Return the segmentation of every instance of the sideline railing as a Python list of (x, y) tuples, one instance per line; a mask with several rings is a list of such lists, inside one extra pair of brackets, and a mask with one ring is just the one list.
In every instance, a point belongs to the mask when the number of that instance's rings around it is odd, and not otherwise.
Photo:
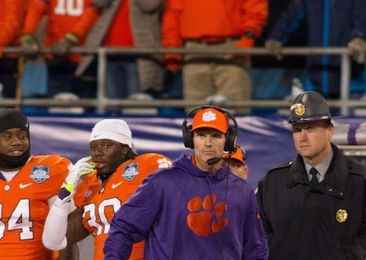
[[(171, 48), (95, 48), (73, 47), (71, 53), (94, 54), (98, 57), (97, 86), (97, 94), (96, 99), (82, 99), (78, 100), (76, 105), (74, 101), (60, 101), (48, 98), (36, 99), (38, 98), (16, 99), (1, 99), (0, 106), (51, 106), (68, 107), (72, 106), (91, 107), (96, 107), (98, 113), (104, 113), (107, 105), (110, 106), (131, 107), (135, 108), (150, 107), (154, 108), (161, 107), (166, 107), (183, 108), (201, 105), (202, 102), (187, 101), (180, 99), (162, 99), (148, 100), (113, 99), (105, 97), (105, 81), (106, 57), (110, 55), (140, 55), (163, 54), (201, 54), (209, 56), (213, 56), (218, 54), (249, 55), (260, 56), (269, 55), (268, 51), (264, 48), (238, 49), (223, 49), (219, 48), (199, 49)], [(289, 47), (283, 49), (283, 56), (331, 55), (341, 57), (340, 99), (334, 100), (329, 100), (329, 106), (340, 108), (340, 113), (345, 116), (349, 116), (350, 108), (357, 107), (366, 107), (366, 102), (362, 101), (349, 99), (349, 87), (351, 71), (350, 51), (346, 48), (331, 48)], [(235, 109), (240, 108), (288, 108), (291, 102), (284, 100), (267, 100), (230, 101), (219, 103), (223, 107)], [(19, 53), (21, 48), (4, 48), (2, 53)], [(51, 49), (45, 48), (41, 53), (49, 53)]]

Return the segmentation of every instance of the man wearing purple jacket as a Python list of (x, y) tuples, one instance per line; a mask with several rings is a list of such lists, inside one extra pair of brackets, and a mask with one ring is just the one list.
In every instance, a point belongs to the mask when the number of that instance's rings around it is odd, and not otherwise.
[(194, 114), (192, 122), (189, 126), (186, 117), (182, 126), (184, 146), (194, 150), (193, 154), (189, 156), (183, 155), (175, 161), (172, 168), (160, 171), (146, 178), (143, 183), (127, 203), (123, 205), (113, 218), (109, 234), (104, 247), (105, 259), (128, 259), (134, 242), (145, 240), (144, 259), (204, 260), (243, 259), (268, 259), (268, 247), (260, 221), (254, 192), (247, 182), (231, 173), (223, 159), (224, 151), (234, 152), (238, 128), (235, 118), (228, 112), (218, 107), (210, 106), (201, 106), (190, 111), (187, 116)]

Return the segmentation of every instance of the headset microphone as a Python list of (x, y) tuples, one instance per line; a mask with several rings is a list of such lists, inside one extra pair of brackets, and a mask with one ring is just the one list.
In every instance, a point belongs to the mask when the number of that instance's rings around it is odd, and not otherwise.
[(208, 159), (207, 162), (208, 165), (213, 165), (219, 162), (222, 158), (214, 157), (215, 158)]

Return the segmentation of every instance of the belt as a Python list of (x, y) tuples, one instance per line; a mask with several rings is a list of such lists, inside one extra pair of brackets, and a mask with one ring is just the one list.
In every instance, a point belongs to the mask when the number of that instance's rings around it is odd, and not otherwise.
[(206, 37), (194, 38), (190, 38), (183, 40), (186, 42), (191, 42), (209, 44), (217, 44), (234, 41), (239, 39), (241, 37), (237, 36), (233, 36), (235, 37)]

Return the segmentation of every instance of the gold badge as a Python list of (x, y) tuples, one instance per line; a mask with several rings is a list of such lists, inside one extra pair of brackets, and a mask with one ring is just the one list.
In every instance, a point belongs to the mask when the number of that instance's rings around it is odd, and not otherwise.
[(340, 223), (342, 223), (346, 221), (348, 216), (348, 215), (347, 211), (343, 209), (339, 209), (336, 214), (336, 220)]
[(294, 111), (296, 115), (300, 116), (304, 114), (305, 112), (305, 106), (303, 104), (299, 103), (297, 104), (295, 104)]

